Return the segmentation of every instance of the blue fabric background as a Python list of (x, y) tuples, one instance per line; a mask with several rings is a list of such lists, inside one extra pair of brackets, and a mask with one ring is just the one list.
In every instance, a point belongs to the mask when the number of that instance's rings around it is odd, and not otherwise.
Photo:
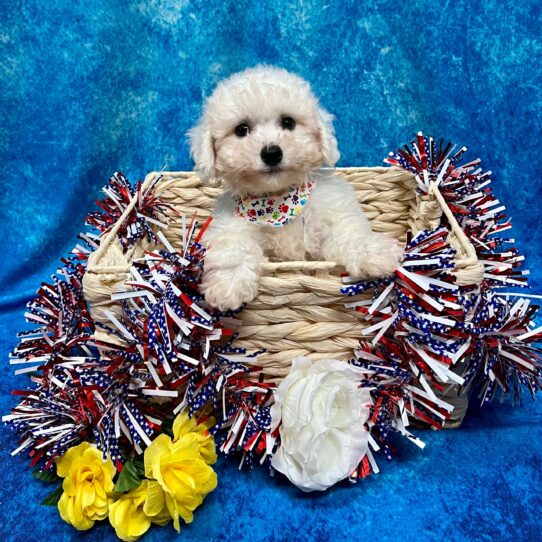
[[(113, 171), (120, 168), (133, 180), (151, 169), (191, 169), (184, 133), (198, 118), (202, 100), (221, 78), (258, 62), (279, 64), (309, 79), (325, 107), (335, 114), (342, 165), (380, 165), (388, 151), (404, 143), (419, 130), (466, 145), (494, 171), (495, 188), (515, 222), (515, 238), (528, 259), (534, 289), (542, 293), (539, 252), (541, 227), (540, 133), (542, 118), (542, 9), (539, 0), (431, 2), (359, 1), (325, 2), (314, 0), (284, 2), (155, 0), (132, 2), (120, 0), (50, 0), (46, 2), (2, 0), (0, 8), (0, 157), (3, 171), (0, 208), (1, 248), (0, 341), (4, 362), (0, 390), (0, 410), (5, 414), (14, 403), (10, 390), (24, 383), (13, 377), (6, 355), (15, 344), (15, 332), (23, 327), (23, 305), (54, 269), (61, 254), (70, 249), (99, 190)], [(183, 530), (178, 540), (449, 540), (541, 540), (541, 401), (529, 402), (512, 412), (507, 405), (495, 405), (482, 412), (475, 408), (461, 430), (421, 435), (429, 445), (423, 453), (403, 444), (393, 464), (381, 463), (383, 473), (351, 488), (347, 483), (322, 495), (303, 496), (281, 479), (268, 479), (264, 471), (238, 473), (234, 463), (219, 462), (219, 488), (196, 514), (195, 522)], [(16, 439), (2, 427), (0, 458), (0, 531), (2, 540), (74, 540), (79, 535), (59, 519), (56, 509), (37, 504), (50, 489), (32, 479), (23, 459), (8, 457)], [(84, 540), (114, 540), (111, 529), (106, 524), (82, 536)], [(153, 528), (145, 540), (170, 540), (175, 533), (171, 528)]]

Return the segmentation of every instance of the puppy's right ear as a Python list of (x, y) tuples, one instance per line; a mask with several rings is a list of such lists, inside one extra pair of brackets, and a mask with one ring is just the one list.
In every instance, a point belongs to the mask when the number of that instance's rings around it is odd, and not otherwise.
[(215, 177), (215, 156), (212, 137), (208, 126), (204, 121), (200, 121), (200, 123), (191, 129), (187, 133), (190, 144), (190, 150), (191, 156), (194, 161), (198, 175), (202, 181), (207, 181)]

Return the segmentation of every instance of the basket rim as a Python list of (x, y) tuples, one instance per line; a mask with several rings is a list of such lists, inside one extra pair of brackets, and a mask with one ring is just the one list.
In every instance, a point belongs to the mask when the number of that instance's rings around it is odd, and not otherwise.
[[(457, 241), (466, 257), (459, 256), (455, 260), (455, 267), (464, 267), (473, 268), (480, 265), (476, 252), (474, 247), (463, 231), (441, 193), (436, 182), (430, 182), (427, 196), (434, 199), (446, 216)], [(89, 262), (87, 272), (98, 274), (123, 274), (129, 272), (132, 263), (110, 266), (112, 265), (101, 265), (102, 257), (110, 245), (115, 242), (118, 230), (137, 202), (137, 198), (133, 198), (115, 224), (104, 237)], [(300, 271), (327, 272), (343, 268), (338, 263), (320, 260), (292, 260), (280, 262), (266, 262), (262, 264), (261, 272), (265, 275), (285, 271)], [(358, 172), (391, 173), (410, 176), (414, 178), (413, 174), (395, 166), (343, 166), (328, 169), (342, 173)], [(151, 184), (159, 178), (183, 178), (198, 177), (197, 171), (180, 171), (150, 171), (145, 177), (141, 190), (145, 191)]]

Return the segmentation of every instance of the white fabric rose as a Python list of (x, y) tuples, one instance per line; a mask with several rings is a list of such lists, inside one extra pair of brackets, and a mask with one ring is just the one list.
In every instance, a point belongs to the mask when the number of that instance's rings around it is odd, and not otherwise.
[(370, 393), (368, 389), (358, 387), (360, 376), (355, 367), (341, 361), (331, 360), (312, 361), (303, 357), (297, 357), (293, 361), (289, 374), (275, 390), (275, 404), (271, 407), (272, 431), (281, 423), (280, 432), (281, 443), (270, 462), (274, 468), (288, 477), (292, 483), (304, 491), (324, 490), (350, 475), (368, 451), (368, 435), (364, 425), (369, 415)]

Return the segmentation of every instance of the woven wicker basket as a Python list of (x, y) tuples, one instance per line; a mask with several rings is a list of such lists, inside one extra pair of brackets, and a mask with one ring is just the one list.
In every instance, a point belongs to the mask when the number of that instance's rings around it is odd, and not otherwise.
[[(258, 297), (244, 308), (240, 316), (242, 322), (235, 345), (252, 350), (266, 349), (266, 353), (255, 361), (269, 378), (278, 380), (286, 375), (295, 356), (304, 355), (313, 359), (328, 358), (347, 360), (364, 335), (363, 330), (367, 325), (358, 313), (344, 307), (346, 299), (340, 292), (342, 284), (340, 277), (341, 268), (332, 262), (312, 261), (270, 262), (265, 264)], [(481, 282), (483, 269), (470, 242), (462, 231), (435, 185), (431, 185), (428, 195), (421, 196), (416, 193), (414, 176), (399, 169), (383, 167), (365, 168), (337, 168), (337, 174), (343, 176), (355, 188), (359, 202), (372, 224), (374, 231), (383, 232), (404, 242), (408, 231), (415, 233), (421, 230), (438, 226), (444, 212), (451, 227), (450, 241), (457, 251), (454, 273), (461, 285)], [(120, 313), (119, 303), (111, 300), (111, 294), (119, 290), (128, 278), (132, 260), (142, 255), (149, 246), (144, 240), (124, 253), (116, 235), (118, 227), (135, 203), (135, 198), (117, 224), (103, 239), (99, 247), (90, 257), (84, 280), (84, 292), (95, 320), (104, 323), (110, 322), (103, 310)], [(173, 203), (179, 212), (189, 217), (196, 213), (204, 219), (211, 214), (215, 200), (222, 190), (202, 184), (196, 175), (190, 172), (176, 172), (160, 173), (153, 172), (146, 177), (143, 188), (161, 175), (156, 191), (162, 200)], [(163, 233), (174, 248), (180, 249), (182, 245), (180, 218), (171, 212), (169, 216), (169, 226)], [(97, 331), (97, 338), (111, 340), (104, 331)]]

